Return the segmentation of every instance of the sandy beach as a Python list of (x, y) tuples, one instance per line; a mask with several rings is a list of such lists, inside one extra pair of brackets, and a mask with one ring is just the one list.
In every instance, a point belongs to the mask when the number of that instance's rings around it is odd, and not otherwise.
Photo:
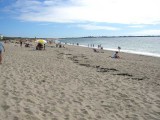
[(38, 51), (33, 47), (29, 48), (21, 47), (12, 43), (5, 44), (6, 51), (3, 55), (3, 64), (0, 65), (0, 120), (160, 120), (160, 58), (147, 56), (130, 54), (124, 53), (120, 53), (121, 59), (113, 59), (109, 57), (114, 53), (110, 51), (101, 51), (98, 53), (93, 52), (92, 48), (87, 48), (76, 46), (65, 46), (65, 48), (56, 48), (54, 44), (51, 46), (46, 46), (46, 50)]

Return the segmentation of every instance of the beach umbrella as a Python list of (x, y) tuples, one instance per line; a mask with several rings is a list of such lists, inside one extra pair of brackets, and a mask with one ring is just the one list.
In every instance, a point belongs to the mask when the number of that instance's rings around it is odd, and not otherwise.
[(40, 40), (36, 40), (35, 42), (43, 44), (47, 43), (47, 41), (42, 39), (38, 39)]

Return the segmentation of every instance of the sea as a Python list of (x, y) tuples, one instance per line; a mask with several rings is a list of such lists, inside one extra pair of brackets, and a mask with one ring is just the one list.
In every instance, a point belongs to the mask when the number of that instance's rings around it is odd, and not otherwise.
[(118, 45), (121, 49), (121, 52), (123, 52), (135, 54), (144, 55), (149, 56), (160, 57), (160, 37), (135, 37), (131, 36), (133, 37), (95, 37), (77, 38), (66, 38), (60, 39), (56, 42), (60, 42), (66, 44), (73, 45), (77, 45), (78, 42), (79, 46), (87, 47), (91, 47), (98, 48), (98, 45), (101, 45), (105, 51), (106, 50), (117, 51), (118, 49)]

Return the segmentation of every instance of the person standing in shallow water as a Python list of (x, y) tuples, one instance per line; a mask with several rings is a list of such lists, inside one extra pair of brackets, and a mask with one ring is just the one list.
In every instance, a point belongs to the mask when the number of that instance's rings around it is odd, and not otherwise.
[(2, 43), (0, 41), (0, 64), (2, 64), (2, 51), (4, 50), (5, 53), (5, 49)]
[(120, 53), (121, 48), (122, 47), (118, 46), (118, 50)]

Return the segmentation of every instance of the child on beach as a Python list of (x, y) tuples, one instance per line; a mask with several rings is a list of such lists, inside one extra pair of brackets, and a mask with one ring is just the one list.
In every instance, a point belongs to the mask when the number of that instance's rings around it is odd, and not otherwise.
[(118, 51), (116, 51), (111, 58), (120, 58), (118, 54)]
[(4, 50), (5, 53), (5, 49), (2, 43), (0, 41), (0, 64), (2, 64), (2, 51)]

